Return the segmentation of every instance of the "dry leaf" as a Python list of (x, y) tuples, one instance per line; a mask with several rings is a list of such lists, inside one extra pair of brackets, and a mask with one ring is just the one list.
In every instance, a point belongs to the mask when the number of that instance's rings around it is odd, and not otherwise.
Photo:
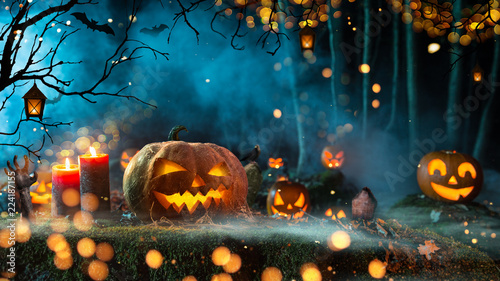
[(425, 255), (428, 260), (431, 260), (431, 256), (430, 254), (435, 252), (440, 249), (440, 248), (436, 246), (433, 240), (426, 240), (425, 243), (425, 245), (419, 244), (418, 251), (419, 249), (419, 254), (424, 255)]

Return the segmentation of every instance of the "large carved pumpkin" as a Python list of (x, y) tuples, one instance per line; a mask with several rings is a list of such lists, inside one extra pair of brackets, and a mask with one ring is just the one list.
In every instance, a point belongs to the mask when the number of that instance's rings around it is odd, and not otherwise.
[(135, 212), (143, 220), (151, 219), (155, 220), (162, 217), (173, 218), (181, 215), (191, 217), (205, 214), (205, 210), (215, 213), (229, 213), (247, 205), (246, 201), (248, 186), (245, 170), (239, 161), (229, 150), (211, 143), (191, 143), (180, 141), (177, 136), (180, 130), (187, 130), (182, 126), (175, 126), (168, 137), (170, 141), (148, 144), (133, 157), (124, 173), (124, 195), (131, 211)]
[(483, 173), (479, 162), (472, 157), (466, 154), (458, 153), (454, 151), (438, 151), (429, 153), (422, 158), (418, 166), (417, 175), (418, 184), (425, 195), (438, 201), (459, 203), (469, 202), (473, 200), (479, 193), (482, 187), (483, 179)]
[(300, 218), (304, 216), (304, 211), (308, 212), (311, 207), (309, 193), (306, 187), (300, 183), (287, 181), (279, 181), (272, 186), (268, 194), (267, 201), (267, 209), (269, 215), (276, 215), (287, 217), (293, 215), (293, 218)]

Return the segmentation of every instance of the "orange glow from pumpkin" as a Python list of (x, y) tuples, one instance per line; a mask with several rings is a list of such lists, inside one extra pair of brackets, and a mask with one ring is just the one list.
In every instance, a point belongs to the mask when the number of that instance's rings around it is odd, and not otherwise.
[(274, 200), (274, 205), (277, 206), (284, 205), (284, 202), (279, 192), (276, 192)]
[(344, 249), (350, 246), (351, 241), (350, 237), (348, 233), (344, 231), (336, 231), (329, 237), (328, 238), (327, 243), (329, 248), (334, 251), (339, 251)]
[(270, 168), (278, 169), (282, 167), (284, 165), (283, 160), (282, 158), (278, 158), (274, 159), (275, 158), (269, 158), (268, 164)]
[(322, 157), (323, 164), (325, 165), (325, 163), (328, 168), (338, 168), (341, 166), (342, 166), (344, 159), (344, 153), (343, 151), (339, 151), (335, 156), (334, 158), (333, 154), (329, 151), (324, 150)]
[(326, 210), (325, 215), (325, 216), (330, 217), (333, 215), (332, 209), (330, 208)]
[(474, 187), (474, 186), (463, 188), (458, 189), (448, 188), (444, 186), (431, 182), (431, 185), (434, 191), (440, 196), (446, 199), (450, 200), (455, 201), (459, 200), (461, 196), (465, 198), (467, 196), (473, 191)]
[(208, 173), (209, 175), (218, 176), (229, 176), (230, 174), (229, 169), (226, 163), (222, 162), (213, 167)]
[(52, 194), (50, 193), (46, 193), (48, 192), (47, 187), (50, 187), (51, 184), (47, 184), (46, 185), (44, 181), (41, 181), (36, 190), (36, 192), (30, 192), (30, 193), (32, 200), (32, 204), (36, 204), (45, 205), (50, 203), (52, 198)]
[(161, 175), (182, 171), (187, 171), (185, 168), (174, 162), (161, 158), (156, 161), (160, 161), (160, 165), (155, 165), (155, 170), (153, 174), (153, 177), (161, 176)]
[(385, 276), (386, 272), (386, 264), (376, 258), (369, 263), (368, 270), (370, 274), (373, 278), (380, 279), (381, 279)]
[(179, 213), (185, 205), (190, 213), (191, 214), (194, 212), (200, 203), (207, 209), (211, 204), (213, 200), (218, 207), (221, 199), (226, 191), (226, 188), (221, 184), (217, 190), (210, 189), (206, 196), (199, 192), (194, 196), (189, 192), (187, 191), (181, 196), (179, 192), (172, 195), (166, 195), (156, 191), (153, 192), (156, 198), (163, 207), (167, 209), (171, 206)]
[(465, 177), (466, 172), (468, 172), (470, 173), (472, 178), (475, 179), (477, 174), (476, 175), (476, 171), (474, 167), (471, 163), (467, 162), (463, 162), (465, 163), (460, 164), (458, 168), (458, 175), (463, 178), (464, 177)]
[(428, 171), (429, 175), (434, 175), (436, 169), (437, 170), (439, 171), (441, 176), (443, 176), (447, 174), (446, 164), (440, 159), (434, 159), (430, 161), (428, 165)]
[(294, 206), (299, 207), (299, 208), (303, 206), (304, 206), (305, 202), (305, 198), (302, 192), (299, 197), (295, 203), (294, 202)]

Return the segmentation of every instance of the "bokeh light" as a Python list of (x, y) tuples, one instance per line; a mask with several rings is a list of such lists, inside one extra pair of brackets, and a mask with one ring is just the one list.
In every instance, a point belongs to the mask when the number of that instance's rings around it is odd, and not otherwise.
[(93, 256), (96, 250), (96, 245), (94, 241), (92, 239), (88, 238), (83, 238), (79, 240), (77, 244), (77, 250), (80, 255), (85, 258), (89, 258)]
[(108, 277), (109, 273), (109, 269), (107, 264), (101, 261), (97, 260), (93, 260), (89, 265), (88, 267), (88, 271), (89, 277), (96, 281), (99, 281), (104, 280)]
[(386, 272), (386, 264), (381, 261), (377, 259), (373, 259), (369, 264), (368, 269), (369, 273), (372, 277), (377, 279), (381, 279), (385, 276)]
[(268, 267), (262, 272), (261, 276), (261, 280), (264, 281), (281, 281), (283, 277), (282, 273), (278, 268), (274, 267)]
[(228, 273), (236, 273), (241, 267), (242, 261), (239, 255), (237, 254), (231, 254), (230, 257), (229, 261), (224, 265), (223, 266), (224, 271)]
[(221, 273), (212, 276), (211, 281), (231, 281), (233, 280), (231, 276), (232, 275), (230, 275), (226, 273)]
[(86, 231), (90, 230), (93, 224), (93, 216), (88, 212), (82, 211), (78, 211), (74, 216), (73, 221), (75, 228), (76, 228), (81, 231)]
[(316, 264), (312, 263), (306, 263), (301, 266), (300, 271), (303, 281), (320, 281), (322, 280), (322, 276), (320, 271)]
[(96, 247), (96, 257), (100, 260), (104, 262), (107, 262), (114, 258), (114, 251), (113, 247), (109, 243), (103, 242), (101, 243), (99, 243)]
[(365, 74), (369, 73), (370, 71), (370, 66), (367, 64), (361, 64), (358, 68), (359, 72)]
[(162, 254), (159, 251), (155, 250), (149, 250), (147, 254), (146, 255), (146, 261), (147, 265), (151, 268), (158, 269), (163, 263), (164, 258)]
[(212, 256), (212, 260), (215, 265), (219, 266), (223, 266), (228, 263), (231, 257), (231, 253), (229, 249), (227, 247), (221, 246), (220, 246), (213, 251)]
[(335, 251), (339, 251), (349, 247), (351, 242), (351, 240), (349, 234), (344, 231), (340, 230), (335, 232), (327, 239), (328, 246), (331, 250)]

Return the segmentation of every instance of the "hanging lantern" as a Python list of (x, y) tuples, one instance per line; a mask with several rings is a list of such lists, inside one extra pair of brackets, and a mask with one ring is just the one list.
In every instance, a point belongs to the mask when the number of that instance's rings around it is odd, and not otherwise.
[(473, 81), (476, 83), (480, 83), (482, 81), (483, 73), (484, 73), (482, 68), (476, 62), (476, 66), (473, 68), (472, 73), (473, 77)]
[(25, 102), (25, 111), (27, 118), (34, 117), (38, 117), (42, 121), (44, 107), (45, 103), (46, 97), (38, 88), (35, 83), (31, 89), (23, 96), (23, 98)]
[(314, 50), (316, 35), (312, 28), (308, 25), (305, 25), (299, 33), (300, 42), (301, 46), (301, 51), (303, 52), (307, 50), (309, 50), (314, 51)]

